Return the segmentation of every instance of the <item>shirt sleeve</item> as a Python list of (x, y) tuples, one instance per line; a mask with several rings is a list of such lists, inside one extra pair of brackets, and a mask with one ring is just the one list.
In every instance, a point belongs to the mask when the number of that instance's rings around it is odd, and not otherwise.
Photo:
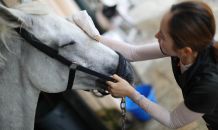
[(138, 46), (134, 46), (127, 43), (110, 39), (103, 36), (100, 36), (100, 42), (113, 50), (118, 52), (122, 54), (127, 60), (128, 61), (132, 62), (135, 61), (140, 61), (154, 59), (166, 57), (167, 56), (163, 54), (161, 50), (158, 42), (149, 44), (146, 44)]
[(130, 98), (148, 114), (160, 123), (167, 127), (171, 129), (175, 129), (180, 128), (198, 119), (204, 115), (204, 113), (199, 113), (192, 111), (185, 106), (184, 102), (182, 102), (171, 112), (167, 110), (161, 106), (152, 102), (136, 91), (134, 91)]

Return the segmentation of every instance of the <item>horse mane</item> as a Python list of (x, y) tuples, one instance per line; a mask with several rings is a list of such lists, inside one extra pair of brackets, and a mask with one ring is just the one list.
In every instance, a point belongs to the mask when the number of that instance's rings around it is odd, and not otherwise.
[(45, 15), (49, 13), (50, 13), (51, 9), (51, 8), (46, 5), (39, 2), (40, 1), (35, 1), (33, 2), (28, 3), (24, 4), (21, 4), (15, 7), (15, 9), (22, 11), (22, 12), (32, 14)]
[[(33, 1), (35, 2), (25, 3), (27, 4), (22, 4), (15, 6), (15, 9), (19, 10), (25, 13), (39, 15), (45, 15), (50, 13), (52, 9), (46, 5), (41, 3), (37, 1)], [(8, 45), (8, 43), (12, 43), (12, 44), (17, 40), (21, 38), (19, 35), (15, 34), (14, 30), (11, 28), (6, 26), (1, 23), (0, 24), (0, 44), (3, 44), (9, 52), (13, 53), (10, 49)], [(3, 57), (3, 56), (0, 51), (0, 68), (4, 68), (5, 64), (4, 61), (8, 60), (7, 59)], [(7, 42), (10, 41), (12, 42)]]

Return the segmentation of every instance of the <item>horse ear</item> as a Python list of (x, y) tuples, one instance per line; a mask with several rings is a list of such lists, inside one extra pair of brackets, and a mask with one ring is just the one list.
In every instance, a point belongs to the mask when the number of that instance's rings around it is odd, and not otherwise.
[(25, 26), (28, 24), (25, 24), (25, 18), (27, 18), (26, 14), (21, 11), (9, 8), (6, 7), (0, 4), (0, 23), (4, 25), (8, 26), (12, 28), (16, 28), (22, 26), (20, 25)]

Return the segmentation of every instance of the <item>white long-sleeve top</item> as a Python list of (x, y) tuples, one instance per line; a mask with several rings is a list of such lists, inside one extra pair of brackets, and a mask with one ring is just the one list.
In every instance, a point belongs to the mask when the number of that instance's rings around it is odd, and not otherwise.
[[(152, 102), (136, 91), (134, 91), (130, 98), (133, 101), (138, 105), (147, 113), (156, 120), (165, 126), (172, 129), (176, 129), (184, 126), (196, 120), (204, 115), (204, 113), (198, 113), (190, 110), (185, 106), (184, 101), (182, 102), (171, 112), (167, 110), (161, 106)], [(166, 57), (168, 57), (162, 53), (160, 49), (159, 43), (146, 44), (138, 46), (134, 46), (126, 43), (124, 42), (117, 41), (107, 38), (103, 36), (100, 36), (100, 42), (105, 45), (114, 50), (119, 52), (120, 53), (129, 61), (138, 61), (154, 59)], [(191, 67), (193, 63), (188, 65), (183, 65), (180, 60), (180, 64), (181, 72), (183, 73), (189, 68)]]

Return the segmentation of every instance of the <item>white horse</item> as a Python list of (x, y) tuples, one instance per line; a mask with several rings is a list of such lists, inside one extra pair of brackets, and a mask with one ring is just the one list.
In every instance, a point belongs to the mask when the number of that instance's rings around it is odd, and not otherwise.
[[(65, 19), (51, 13), (48, 13), (46, 7), (36, 2), (18, 6), (17, 9), (10, 9), (0, 5), (0, 64), (1, 65), (0, 72), (0, 130), (29, 130), (34, 128), (34, 120), (36, 107), (40, 91), (55, 93), (65, 91), (67, 86), (68, 80), (69, 68), (58, 61), (49, 57), (32, 46), (17, 33), (14, 28), (22, 27), (48, 46), (59, 51), (59, 54), (72, 61), (76, 61), (83, 66), (103, 74), (109, 76), (115, 73), (119, 62), (119, 56), (112, 50), (102, 44), (97, 42), (84, 33), (80, 28)], [(107, 87), (105, 82), (94, 76), (78, 71), (77, 70), (73, 88), (74, 89), (100, 89), (100, 86)], [(133, 77), (130, 65), (125, 66), (127, 71), (126, 75)]]

